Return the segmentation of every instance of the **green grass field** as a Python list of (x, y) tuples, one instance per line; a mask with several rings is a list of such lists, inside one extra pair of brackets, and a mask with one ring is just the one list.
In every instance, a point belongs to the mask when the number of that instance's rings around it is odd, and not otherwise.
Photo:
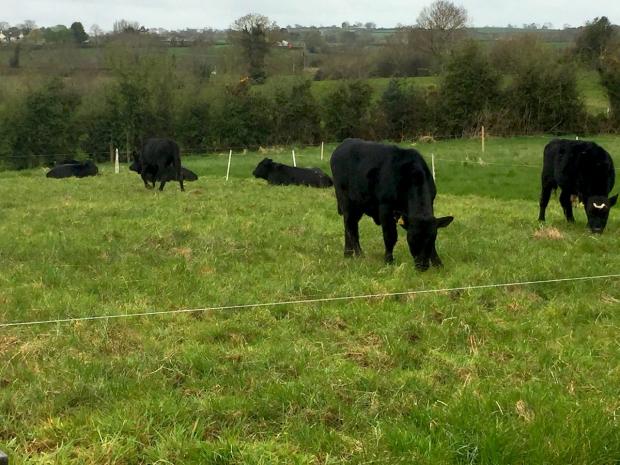
[[(13, 464), (397, 464), (616, 464), (620, 459), (620, 282), (617, 278), (526, 286), (200, 312), (170, 315), (0, 328), (0, 448), (9, 454)], [(0, 173), (0, 322), (27, 321), (334, 297), (620, 273), (620, 213), (614, 210), (603, 236), (589, 235), (581, 209), (573, 226), (564, 221), (556, 198), (551, 201), (545, 228), (536, 222), (539, 170), (546, 138), (489, 139), (484, 156), (476, 139), (417, 145), (427, 159), (435, 154), (438, 191), (436, 215), (455, 215), (455, 222), (439, 234), (438, 249), (446, 267), (416, 273), (401, 230), (394, 266), (384, 266), (381, 230), (366, 217), (361, 223), (362, 259), (343, 258), (343, 233), (333, 191), (296, 187), (271, 187), (250, 175), (263, 153), (234, 154), (230, 181), (225, 181), (227, 154), (187, 157), (183, 163), (202, 176), (183, 193), (172, 183), (162, 192), (146, 190), (136, 174), (102, 164), (100, 177), (51, 181), (42, 170)], [(298, 165), (328, 167), (329, 146), (321, 163), (317, 148), (298, 151)], [(620, 137), (596, 137), (614, 156), (620, 153)], [(276, 160), (290, 161), (288, 150), (267, 153)]]

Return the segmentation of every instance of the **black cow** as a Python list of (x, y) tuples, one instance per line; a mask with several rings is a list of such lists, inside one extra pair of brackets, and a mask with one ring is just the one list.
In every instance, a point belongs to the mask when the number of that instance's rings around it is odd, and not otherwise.
[(269, 184), (276, 185), (301, 185), (324, 188), (331, 187), (333, 183), (330, 177), (319, 168), (303, 168), (293, 167), (275, 162), (268, 158), (264, 158), (256, 167), (252, 173), (255, 177), (267, 180)]
[(61, 178), (76, 177), (81, 178), (89, 176), (94, 176), (98, 174), (98, 167), (90, 160), (86, 160), (84, 163), (80, 162), (72, 164), (63, 164), (57, 165), (47, 172), (46, 177), (59, 179)]
[(542, 173), (542, 187), (540, 203), (539, 221), (545, 221), (545, 213), (552, 191), (560, 187), (561, 191), (559, 200), (566, 218), (570, 222), (574, 222), (571, 198), (577, 197), (584, 205), (589, 227), (593, 233), (602, 233), (606, 225), (608, 219), (610, 208), (616, 204), (618, 196), (608, 197), (615, 183), (615, 173), (613, 161), (609, 154), (595, 142), (554, 139), (544, 148), (544, 163)]
[[(169, 167), (164, 171), (163, 175), (159, 175), (155, 179), (151, 173), (147, 173), (147, 182), (151, 182), (154, 188), (156, 181), (178, 181), (178, 179), (175, 172), (174, 167)], [(182, 166), (181, 169), (183, 181), (196, 181), (198, 178), (197, 174), (190, 170)], [(135, 160), (129, 167), (130, 170), (138, 172), (138, 165)]]
[(176, 142), (170, 139), (162, 138), (154, 138), (146, 140), (139, 154), (134, 154), (134, 161), (129, 168), (141, 174), (145, 187), (151, 188), (147, 182), (152, 182), (152, 188), (155, 184), (155, 180), (160, 180), (160, 185), (159, 190), (162, 191), (167, 181), (167, 175), (163, 174), (170, 168), (173, 169), (174, 179), (179, 181), (181, 190), (184, 191), (183, 178), (181, 168), (180, 150)]
[(436, 187), (428, 167), (420, 153), (413, 149), (408, 149), (355, 139), (346, 139), (333, 153), (330, 161), (334, 181), (339, 213), (344, 216), (345, 239), (344, 256), (361, 255), (362, 251), (359, 242), (358, 222), (364, 214), (370, 216), (376, 224), (382, 226), (385, 249), (385, 261), (389, 263), (393, 262), (393, 250), (397, 240), (397, 220), (407, 231), (407, 241), (417, 269), (423, 271), (428, 270), (429, 262), (436, 266), (443, 265), (435, 248), (437, 229), (448, 226), (453, 220), (452, 216), (434, 218), (433, 205), (436, 194)]

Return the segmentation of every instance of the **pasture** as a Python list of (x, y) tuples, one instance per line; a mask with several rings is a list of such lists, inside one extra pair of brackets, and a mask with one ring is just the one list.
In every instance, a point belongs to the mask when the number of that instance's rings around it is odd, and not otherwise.
[[(620, 458), (620, 279), (578, 281), (223, 310), (0, 328), (0, 446), (15, 464), (273, 464), (428, 464), (617, 463)], [(454, 223), (438, 234), (437, 247), (446, 267), (416, 273), (401, 229), (393, 266), (383, 264), (382, 230), (366, 217), (359, 225), (364, 258), (343, 258), (343, 230), (332, 189), (270, 186), (250, 174), (264, 156), (290, 164), (289, 150), (234, 155), (229, 182), (225, 181), (227, 153), (185, 157), (182, 164), (201, 176), (181, 193), (177, 183), (169, 183), (163, 192), (146, 190), (138, 176), (123, 166), (116, 176), (111, 165), (99, 165), (101, 177), (63, 180), (45, 179), (43, 169), (0, 173), (0, 319), (3, 323), (362, 295), (620, 273), (620, 207), (613, 208), (605, 234), (596, 237), (587, 232), (583, 208), (576, 211), (576, 225), (566, 224), (556, 197), (551, 199), (545, 228), (537, 224), (540, 167), (547, 137), (490, 139), (482, 156), (478, 140), (458, 140), (416, 145), (428, 162), (435, 153), (437, 174), (436, 216), (455, 215)], [(297, 151), (298, 166), (318, 166), (329, 172), (330, 145), (322, 163), (316, 147)], [(619, 167), (620, 137), (592, 137), (611, 153)]]

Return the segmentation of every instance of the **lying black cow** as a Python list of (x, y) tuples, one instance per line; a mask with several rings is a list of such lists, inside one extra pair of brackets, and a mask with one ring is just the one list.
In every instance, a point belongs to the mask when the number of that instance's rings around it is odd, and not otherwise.
[[(145, 187), (151, 188), (147, 182), (152, 182), (152, 188), (155, 184), (155, 180), (160, 180), (160, 185), (159, 190), (162, 191), (167, 181), (173, 179), (178, 180), (182, 191), (184, 191), (183, 178), (181, 167), (180, 151), (178, 145), (172, 139), (158, 138), (147, 139), (139, 154), (134, 154), (134, 161), (129, 168), (141, 174)], [(166, 179), (169, 175), (165, 174), (171, 167), (173, 174), (172, 179)]]
[(618, 196), (608, 197), (615, 183), (615, 173), (613, 161), (608, 153), (595, 142), (554, 139), (544, 148), (544, 163), (542, 173), (542, 190), (540, 200), (539, 221), (545, 221), (545, 213), (552, 191), (560, 187), (561, 191), (559, 200), (566, 218), (570, 222), (574, 222), (571, 198), (577, 197), (584, 205), (589, 227), (593, 233), (602, 233), (606, 225), (608, 219), (610, 208), (616, 204)]
[[(152, 183), (153, 188), (155, 185), (156, 181), (178, 181), (178, 179), (175, 172), (174, 167), (168, 167), (162, 175), (158, 175), (155, 179), (151, 173), (147, 173), (147, 181)], [(196, 181), (198, 178), (197, 174), (190, 170), (182, 166), (181, 170), (183, 181)], [(138, 166), (135, 160), (130, 166), (129, 169), (133, 171), (138, 172)]]
[(98, 174), (98, 167), (90, 160), (86, 160), (88, 161), (69, 164), (61, 164), (57, 165), (47, 172), (46, 177), (59, 179), (61, 178), (76, 177), (81, 178), (89, 176), (94, 176)]
[(325, 187), (330, 187), (334, 184), (328, 175), (318, 168), (301, 168), (293, 167), (275, 162), (268, 158), (264, 158), (257, 166), (253, 172), (255, 177), (267, 180), (269, 184), (276, 185), (301, 185), (324, 188)]
[(436, 266), (443, 265), (435, 248), (437, 229), (448, 226), (453, 220), (452, 216), (434, 218), (433, 205), (436, 194), (436, 187), (428, 167), (420, 153), (413, 149), (407, 149), (355, 139), (347, 139), (333, 152), (330, 163), (333, 175), (339, 214), (344, 216), (345, 239), (344, 256), (358, 255), (362, 253), (359, 241), (358, 222), (364, 214), (370, 216), (376, 224), (382, 226), (385, 248), (385, 261), (390, 264), (393, 260), (393, 250), (397, 240), (397, 220), (407, 231), (407, 241), (417, 269), (424, 271), (429, 268), (429, 262)]

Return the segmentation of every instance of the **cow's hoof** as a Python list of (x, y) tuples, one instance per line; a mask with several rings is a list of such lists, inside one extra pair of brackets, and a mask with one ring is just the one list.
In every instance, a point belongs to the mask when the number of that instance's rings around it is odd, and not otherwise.
[(351, 258), (355, 255), (354, 254), (353, 250), (345, 250), (344, 253), (344, 257), (347, 258)]
[(386, 255), (385, 258), (385, 263), (388, 265), (390, 265), (394, 263), (394, 259), (392, 255)]

